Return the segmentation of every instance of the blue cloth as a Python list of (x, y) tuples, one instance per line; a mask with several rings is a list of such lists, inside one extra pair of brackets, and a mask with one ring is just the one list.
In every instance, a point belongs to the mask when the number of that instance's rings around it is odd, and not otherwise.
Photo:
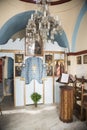
[(37, 57), (30, 57), (26, 59), (25, 62), (25, 66), (22, 68), (21, 77), (25, 78), (25, 83), (28, 84), (34, 79), (36, 79), (41, 85), (42, 83), (42, 78), (46, 77), (46, 67), (43, 63), (43, 60), (41, 58)]
[(7, 78), (13, 78), (13, 65), (14, 63), (12, 58), (10, 57), (8, 57), (8, 64), (7, 68), (8, 72)]

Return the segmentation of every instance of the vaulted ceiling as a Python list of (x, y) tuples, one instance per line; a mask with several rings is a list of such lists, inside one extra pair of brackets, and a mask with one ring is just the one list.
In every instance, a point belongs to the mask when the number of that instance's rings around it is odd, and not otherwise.
[[(31, 13), (34, 13), (35, 10), (29, 10), (31, 11), (20, 12), (17, 14), (13, 16), (7, 21), (3, 25), (0, 29), (0, 45), (6, 44), (10, 38), (12, 38), (14, 35), (23, 30), (25, 30), (28, 19), (31, 17)], [(56, 41), (58, 42), (60, 46), (64, 47), (68, 47), (68, 41), (66, 35), (66, 34), (64, 31), (62, 35), (55, 35), (55, 41)], [(67, 6), (69, 2), (72, 2), (72, 0), (59, 0), (55, 1), (57, 0), (52, 0), (51, 5), (55, 4), (53, 5), (55, 5), (67, 3)], [(33, 2), (31, 1), (36, 2), (33, 0), (17, 0), (19, 1), (25, 5), (25, 2)]]
[[(35, 12), (34, 10), (30, 11), (29, 11), (18, 14), (14, 16), (6, 22), (4, 26), (0, 29), (0, 43), (1, 45), (6, 44), (11, 37), (16, 33), (20, 31), (25, 29), (27, 24), (28, 19), (31, 18), (31, 14)], [(55, 41), (57, 41), (61, 47), (67, 47), (68, 46), (68, 42), (64, 31), (62, 35), (59, 35), (61, 34), (55, 35)]]

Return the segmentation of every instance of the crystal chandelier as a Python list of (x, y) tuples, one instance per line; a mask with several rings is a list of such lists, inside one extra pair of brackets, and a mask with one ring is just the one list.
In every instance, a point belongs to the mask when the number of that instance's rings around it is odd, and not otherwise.
[(38, 6), (39, 8), (40, 6), (40, 11), (38, 11), (36, 10), (34, 14), (31, 14), (31, 19), (28, 20), (28, 23), (26, 29), (26, 42), (36, 43), (34, 42), (39, 39), (40, 37), (44, 43), (45, 42), (49, 40), (49, 39), (53, 41), (54, 41), (54, 38), (55, 34), (60, 33), (58, 34), (62, 34), (63, 29), (62, 28), (61, 23), (58, 19), (58, 16), (55, 17), (55, 18), (51, 16), (49, 10), (50, 0), (37, 0), (36, 3)]

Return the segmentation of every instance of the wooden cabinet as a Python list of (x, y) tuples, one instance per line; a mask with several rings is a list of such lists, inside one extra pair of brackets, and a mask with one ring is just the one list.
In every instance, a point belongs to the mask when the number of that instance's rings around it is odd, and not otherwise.
[(71, 122), (73, 121), (73, 87), (69, 86), (60, 86), (60, 120), (64, 121), (62, 122), (68, 122), (66, 123)]

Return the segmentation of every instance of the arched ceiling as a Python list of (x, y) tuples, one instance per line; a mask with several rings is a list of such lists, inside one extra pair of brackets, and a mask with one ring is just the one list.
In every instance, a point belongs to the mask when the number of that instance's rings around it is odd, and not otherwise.
[[(30, 11), (29, 11), (18, 14), (9, 19), (3, 26), (0, 30), (0, 45), (6, 44), (11, 37), (12, 39), (12, 36), (20, 31), (25, 29), (29, 18), (31, 18), (31, 14), (35, 12), (34, 10)], [(60, 34), (55, 35), (55, 39), (54, 40), (58, 42), (58, 44), (62, 47), (68, 47), (68, 43), (64, 30), (61, 36)]]
[[(24, 36), (26, 35), (22, 35), (22, 37), (20, 37), (17, 35), (21, 34), (24, 34), (25, 33), (25, 29), (29, 18), (30, 19), (31, 18), (31, 14), (35, 12), (36, 11), (32, 10), (30, 11), (26, 11), (18, 14), (12, 17), (7, 21), (6, 22), (1, 28), (0, 31), (0, 45), (6, 44), (7, 43), (9, 39), (11, 39), (15, 40), (17, 36), (19, 37), (17, 38), (23, 38), (23, 36), (26, 37)], [(64, 31), (63, 31), (62, 35), (59, 34), (55, 35), (55, 42), (56, 40), (61, 47), (66, 47), (70, 48), (69, 47), (66, 35)], [(65, 3), (70, 1), (72, 0), (52, 0), (50, 5), (56, 5)], [(34, 0), (18, 0), (20, 1), (34, 3), (36, 4), (36, 1)]]
[(77, 36), (80, 25), (83, 18), (83, 17), (87, 11), (87, 0), (85, 0), (84, 4), (81, 10), (80, 11), (79, 15), (78, 16), (76, 24), (74, 30), (72, 38), (72, 46), (71, 50), (74, 51), (76, 50), (76, 44)]
[(26, 28), (27, 23), (29, 18), (31, 18), (31, 13), (34, 13), (36, 11), (26, 11), (28, 12), (24, 12), (16, 15), (11, 18), (4, 24), (0, 30), (0, 44), (6, 44), (11, 37), (16, 33)]

